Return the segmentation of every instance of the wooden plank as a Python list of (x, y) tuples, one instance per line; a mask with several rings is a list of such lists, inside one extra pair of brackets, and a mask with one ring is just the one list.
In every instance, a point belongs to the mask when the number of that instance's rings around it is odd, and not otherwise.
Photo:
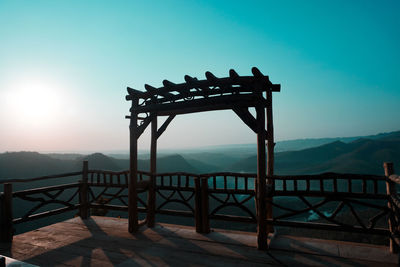
[(116, 265), (122, 266), (139, 265), (170, 266), (192, 265), (207, 266), (292, 266), (302, 265), (345, 266), (396, 266), (397, 256), (388, 253), (387, 248), (368, 244), (359, 244), (355, 243), (287, 236), (277, 236), (270, 239), (270, 249), (267, 253), (255, 249), (256, 237), (254, 233), (216, 229), (208, 235), (196, 233), (193, 227), (164, 224), (158, 224), (153, 228), (142, 227), (137, 235), (132, 235), (124, 230), (128, 223), (126, 219), (122, 219), (93, 216), (87, 220), (76, 218), (15, 236), (12, 248), (9, 253), (15, 258), (40, 265), (76, 266), (89, 265), (101, 266)]

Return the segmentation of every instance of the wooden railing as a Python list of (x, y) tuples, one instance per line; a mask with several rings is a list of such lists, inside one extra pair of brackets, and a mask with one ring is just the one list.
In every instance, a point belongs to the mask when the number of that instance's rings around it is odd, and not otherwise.
[[(400, 183), (400, 177), (393, 174), (393, 166), (385, 163), (385, 176), (327, 173), (318, 175), (280, 176), (266, 177), (273, 180), (273, 186), (268, 188), (265, 201), (273, 206), (273, 218), (267, 219), (267, 224), (285, 227), (299, 227), (315, 229), (355, 232), (388, 236), (391, 241), (391, 251), (396, 252), (399, 245), (400, 201), (395, 185)], [(4, 191), (1, 195), (0, 237), (2, 241), (12, 241), (13, 225), (77, 209), (79, 214), (83, 219), (93, 214), (102, 214), (110, 210), (128, 212), (128, 183), (129, 171), (118, 172), (89, 169), (86, 161), (81, 172), (77, 172), (22, 180), (0, 181), (4, 186)], [(161, 214), (194, 218), (196, 231), (206, 233), (210, 232), (210, 220), (231, 221), (256, 224), (257, 218), (254, 198), (256, 174), (229, 173), (195, 174), (177, 172), (155, 174), (156, 207), (154, 212)], [(36, 181), (45, 179), (64, 178), (79, 175), (82, 179), (78, 182), (12, 192), (12, 183)], [(14, 219), (12, 204), (16, 199), (32, 202), (35, 204), (21, 216)], [(147, 212), (148, 192), (144, 189), (138, 192), (138, 210), (143, 213)], [(147, 172), (138, 172), (138, 182), (149, 180), (152, 174)], [(47, 205), (58, 205), (58, 207), (42, 211)], [(304, 220), (311, 213), (316, 220)]]
[[(63, 178), (75, 177), (83, 174), (83, 170), (78, 172), (75, 172), (38, 177), (37, 178), (23, 179), (0, 180), (0, 184), (4, 184), (4, 192), (1, 193), (0, 198), (0, 241), (11, 241), (14, 233), (13, 225), (22, 223), (50, 216), (81, 208), (81, 203), (79, 196), (80, 188), (82, 183), (73, 183), (43, 187), (18, 191), (13, 191), (13, 184), (18, 183), (26, 183)], [(25, 200), (34, 204), (20, 217), (14, 218), (13, 213), (13, 202), (16, 200)], [(56, 204), (58, 207), (43, 211), (44, 207)]]
[[(330, 230), (337, 230), (351, 232), (358, 232), (370, 234), (376, 234), (387, 235), (390, 233), (388, 228), (383, 228), (378, 226), (379, 221), (387, 222), (387, 217), (391, 214), (387, 206), (388, 196), (385, 190), (385, 176), (328, 173), (317, 175), (291, 176), (274, 176), (275, 189), (268, 193), (275, 198), (270, 204), (275, 208), (274, 212), (281, 211), (267, 222), (274, 225)], [(316, 214), (317, 219), (324, 222), (300, 222), (287, 219), (292, 218), (302, 214), (310, 212)], [(295, 207), (289, 207), (282, 205), (275, 199), (282, 197), (296, 199), (298, 203)], [(368, 214), (362, 214), (362, 211), (368, 211)], [(338, 216), (346, 212), (346, 216)]]

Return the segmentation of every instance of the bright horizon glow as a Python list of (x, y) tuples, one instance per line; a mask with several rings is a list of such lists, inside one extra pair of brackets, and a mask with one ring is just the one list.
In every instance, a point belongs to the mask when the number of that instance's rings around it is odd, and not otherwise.
[[(158, 88), (164, 79), (177, 83), (183, 82), (185, 73), (203, 80), (205, 71), (210, 71), (218, 77), (225, 77), (232, 67), (240, 75), (251, 75), (251, 67), (256, 66), (273, 82), (282, 84), (281, 93), (274, 93), (274, 127), (276, 141), (307, 138), (360, 136), (400, 130), (400, 70), (399, 66), (400, 58), (400, 2), (395, 0), (377, 1), (285, 1), (177, 1), (70, 1), (30, 0), (0, 1), (0, 114), (0, 151), (99, 151), (126, 150), (129, 146), (128, 120), (124, 118), (129, 112), (129, 104), (125, 99), (127, 86), (143, 91), (145, 82)], [(223, 111), (177, 116), (162, 136), (158, 145), (160, 149), (175, 149), (218, 145), (256, 143), (256, 135), (230, 111)], [(139, 149), (149, 149), (149, 131), (140, 138)]]
[(15, 86), (10, 86), (10, 90), (5, 93), (5, 101), (6, 107), (12, 114), (16, 114), (15, 119), (18, 123), (26, 123), (33, 128), (48, 127), (50, 123), (54, 123), (61, 114), (62, 110), (63, 100), (61, 96), (62, 92), (49, 83), (44, 80), (26, 79), (22, 79), (22, 82), (17, 83)]

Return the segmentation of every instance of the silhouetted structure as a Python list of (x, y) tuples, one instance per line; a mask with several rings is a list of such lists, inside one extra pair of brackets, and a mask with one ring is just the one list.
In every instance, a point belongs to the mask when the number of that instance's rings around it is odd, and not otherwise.
[[(41, 238), (31, 237), (41, 234), (37, 231), (18, 236), (16, 246), (10, 246), (14, 236), (14, 226), (59, 214), (78, 211), (81, 219), (72, 220), (79, 225), (90, 224), (92, 211), (112, 211), (128, 212), (128, 222), (121, 220), (123, 228), (128, 225), (129, 232), (136, 232), (142, 223), (154, 227), (156, 213), (160, 214), (193, 218), (196, 232), (210, 233), (210, 221), (225, 221), (257, 224), (257, 248), (267, 249), (267, 234), (273, 230), (271, 226), (335, 231), (346, 232), (350, 235), (380, 236), (390, 240), (390, 251), (395, 253), (399, 251), (400, 237), (400, 197), (396, 188), (400, 183), (400, 177), (395, 175), (392, 163), (384, 163), (385, 175), (378, 175), (343, 173), (326, 173), (310, 175), (273, 175), (272, 91), (279, 91), (279, 85), (274, 85), (254, 67), (252, 77), (241, 77), (231, 70), (230, 77), (219, 79), (206, 72), (207, 79), (200, 81), (185, 75), (185, 84), (174, 84), (164, 80), (164, 87), (156, 89), (146, 85), (146, 93), (128, 88), (128, 100), (132, 101), (131, 116), (131, 146), (130, 171), (114, 171), (90, 169), (87, 161), (83, 161), (83, 167), (80, 171), (25, 179), (10, 179), (0, 180), (0, 184), (4, 184), (4, 191), (0, 195), (0, 243), (9, 244), (9, 255), (25, 246), (24, 237), (34, 240), (32, 249), (28, 249), (18, 258), (27, 259)], [(156, 173), (156, 155), (157, 139), (176, 115), (203, 111), (231, 109), (258, 135), (258, 174), (225, 172), (202, 174), (194, 174), (182, 172)], [(151, 172), (137, 171), (137, 140), (151, 122)], [(70, 183), (13, 191), (13, 184), (52, 180), (61, 178)], [(362, 247), (360, 259), (376, 260), (370, 248)], [(28, 202), (27, 208), (14, 214), (12, 209), (22, 202)], [(279, 244), (280, 237), (275, 234), (268, 244), (274, 250), (274, 242)], [(167, 120), (158, 129), (157, 116), (168, 116)], [(319, 221), (300, 218), (311, 213), (315, 214)], [(146, 213), (147, 217), (143, 222), (138, 222), (138, 212)], [(134, 237), (125, 231), (124, 236), (128, 239), (140, 239), (141, 234)], [(110, 218), (94, 218), (108, 226)], [(348, 247), (349, 254), (357, 258), (358, 253)], [(257, 114), (256, 118), (248, 111), (253, 106)], [(144, 227), (141, 232), (157, 232), (157, 228), (150, 230)], [(268, 158), (266, 158), (265, 143), (268, 139)], [(378, 256), (384, 261), (388, 258), (385, 253)], [(265, 131), (265, 109), (267, 113), (267, 128)], [(52, 231), (59, 229), (57, 225), (48, 228)], [(64, 239), (64, 229), (57, 238)], [(305, 238), (306, 245), (308, 251), (310, 239)], [(279, 201), (294, 198), (295, 202)], [(190, 233), (197, 238), (205, 236)], [(283, 243), (284, 250), (291, 245)], [(257, 201), (254, 207), (253, 197)], [(314, 247), (320, 246), (318, 241)], [(322, 251), (316, 251), (320, 256)]]
[[(272, 231), (272, 226), (267, 230), (266, 218), (272, 218), (272, 207), (266, 207), (266, 197), (267, 183), (270, 188), (274, 185), (272, 180), (266, 181), (266, 176), (273, 176), (274, 154), (274, 142), (272, 104), (272, 92), (280, 92), (280, 85), (271, 83), (268, 76), (263, 75), (255, 66), (252, 70), (253, 76), (239, 76), (234, 70), (230, 70), (228, 78), (217, 78), (210, 72), (205, 72), (206, 80), (201, 80), (185, 75), (185, 83), (176, 84), (164, 79), (163, 87), (155, 88), (149, 85), (145, 85), (146, 92), (139, 91), (128, 87), (127, 100), (132, 102), (131, 115), (126, 117), (130, 119), (130, 169), (129, 192), (129, 232), (136, 232), (139, 226), (147, 222), (147, 226), (154, 227), (156, 193), (155, 195), (155, 186), (157, 140), (162, 134), (176, 115), (217, 110), (233, 110), (244, 123), (257, 134), (257, 156), (258, 154), (256, 189), (256, 200), (258, 247), (262, 249), (267, 247), (267, 234)], [(147, 184), (141, 184), (148, 188), (148, 207), (146, 220), (138, 223), (137, 194), (138, 169), (137, 161), (138, 139), (151, 122), (151, 146), (150, 151), (151, 163), (150, 169), (151, 177)], [(157, 120), (158, 116), (168, 116), (167, 120), (158, 129)], [(249, 112), (249, 108), (256, 108), (256, 118)], [(266, 140), (268, 145), (268, 156), (266, 159)]]

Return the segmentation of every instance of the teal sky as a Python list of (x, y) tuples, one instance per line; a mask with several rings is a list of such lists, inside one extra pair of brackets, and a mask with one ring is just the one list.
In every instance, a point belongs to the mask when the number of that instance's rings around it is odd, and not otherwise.
[[(282, 85), (281, 93), (274, 93), (274, 112), (275, 134), (277, 140), (304, 138), (364, 135), (400, 130), (400, 2), (395, 0), (373, 1), (122, 1), (18, 1), (0, 0), (0, 151), (30, 150), (47, 151), (88, 151), (119, 150), (128, 148), (128, 121), (123, 117), (128, 114), (129, 104), (125, 99), (127, 85), (143, 91), (145, 82), (159, 88), (163, 79), (182, 83), (185, 73), (202, 79), (207, 70), (220, 77), (227, 76), (230, 68), (234, 68), (240, 75), (251, 75), (251, 67), (256, 66), (274, 82)], [(256, 136), (230, 111), (181, 116), (175, 119), (160, 140), (160, 148), (179, 148), (196, 146), (256, 142)], [(141, 148), (148, 148), (148, 136), (141, 138)]]

